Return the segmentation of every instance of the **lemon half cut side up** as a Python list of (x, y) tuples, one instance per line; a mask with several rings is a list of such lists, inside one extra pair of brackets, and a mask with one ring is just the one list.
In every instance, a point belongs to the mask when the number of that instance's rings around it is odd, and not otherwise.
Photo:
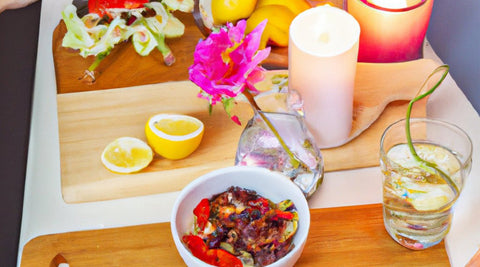
[(148, 166), (153, 159), (153, 150), (143, 141), (133, 137), (120, 137), (106, 146), (101, 155), (101, 160), (104, 166), (109, 170), (115, 173), (125, 174), (137, 172)]
[(204, 129), (204, 124), (198, 119), (192, 116), (177, 114), (158, 114), (151, 117), (145, 125), (145, 132), (148, 144), (151, 146), (156, 153), (165, 158), (173, 160), (181, 159), (186, 157), (193, 153), (199, 146), (203, 137)]

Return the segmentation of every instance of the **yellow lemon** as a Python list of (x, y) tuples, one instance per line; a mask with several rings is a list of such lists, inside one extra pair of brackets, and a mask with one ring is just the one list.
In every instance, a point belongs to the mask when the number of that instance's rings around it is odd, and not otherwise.
[(231, 22), (233, 23), (240, 19), (248, 18), (254, 10), (258, 0), (212, 0), (211, 5), (212, 15), (215, 24), (224, 24), (227, 22)]
[(104, 166), (111, 171), (117, 173), (131, 173), (139, 171), (149, 165), (153, 158), (153, 151), (145, 142), (139, 139), (131, 137), (122, 137), (115, 140), (106, 146), (101, 156), (101, 160)]
[(165, 158), (170, 159), (181, 159), (187, 157), (197, 149), (202, 139), (204, 131), (204, 126), (201, 121), (193, 117), (187, 115), (171, 114), (158, 114), (149, 119), (145, 127), (145, 131), (148, 143), (150, 144), (156, 153)]
[(284, 47), (288, 46), (289, 34), (289, 28), (291, 23), (295, 17), (295, 15), (288, 7), (281, 5), (264, 5), (256, 9), (247, 20), (246, 31), (248, 33), (258, 26), (258, 24), (267, 19), (268, 20), (262, 35), (260, 44), (260, 48), (263, 49), (269, 44), (277, 46)]
[(307, 1), (303, 0), (258, 0), (257, 7), (255, 8), (259, 8), (263, 6), (270, 5), (280, 5), (285, 6), (291, 10), (295, 15), (297, 15), (306, 10), (310, 8), (311, 8), (311, 6)]

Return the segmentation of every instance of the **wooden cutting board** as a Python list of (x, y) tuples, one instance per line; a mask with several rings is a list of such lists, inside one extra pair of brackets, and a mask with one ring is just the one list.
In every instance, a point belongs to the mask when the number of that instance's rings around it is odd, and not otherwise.
[[(54, 59), (57, 85), (61, 167), (62, 196), (67, 203), (75, 203), (122, 198), (181, 190), (188, 183), (197, 177), (214, 169), (233, 165), (237, 142), (243, 128), (232, 123), (220, 108), (216, 107), (212, 116), (208, 115), (205, 101), (197, 98), (198, 88), (188, 81), (188, 67), (192, 64), (195, 45), (203, 37), (194, 22), (192, 15), (179, 12), (175, 14), (186, 26), (184, 35), (179, 38), (166, 40), (177, 59), (173, 66), (166, 68), (158, 51), (154, 51), (147, 57), (139, 56), (128, 41), (115, 47), (112, 52), (99, 66), (99, 75), (96, 83), (88, 85), (77, 79), (91, 63), (93, 58), (84, 59), (75, 52), (60, 46), (66, 29), (61, 21), (52, 35), (52, 51)], [(424, 79), (437, 65), (432, 61), (420, 60), (405, 63), (387, 64), (358, 64), (357, 77), (355, 87), (354, 122), (351, 136), (353, 140), (346, 145), (334, 149), (322, 150), (326, 171), (340, 170), (378, 165), (378, 147), (381, 134), (388, 124), (405, 116), (406, 103), (397, 100), (410, 100)], [(206, 126), (205, 136), (198, 150), (187, 159), (176, 161), (169, 161), (156, 157), (151, 165), (140, 173), (128, 175), (120, 175), (109, 172), (100, 163), (100, 153), (108, 143), (121, 136), (131, 136), (145, 139), (143, 129), (144, 125), (150, 116), (163, 112), (189, 114), (202, 120)], [(264, 65), (276, 68), (285, 68), (287, 63), (287, 48), (274, 48)], [(242, 104), (239, 108), (242, 121), (247, 121), (252, 113), (248, 106)], [(413, 116), (425, 116), (425, 101), (416, 105)], [(312, 6), (327, 2), (323, 0), (311, 0)], [(331, 2), (340, 7), (344, 6), (341, 0)], [(388, 104), (380, 118), (375, 120)]]
[[(437, 266), (449, 266), (449, 262), (445, 247), (444, 242), (423, 251), (412, 251), (397, 244), (389, 237), (383, 225), (381, 204), (311, 210), (311, 224), (308, 238), (302, 255), (295, 266)], [(36, 237), (24, 246), (21, 262), (21, 266), (25, 267), (34, 266), (49, 266), (52, 259), (60, 252), (71, 266), (127, 266), (131, 267), (140, 266), (186, 266), (177, 251), (171, 235), (169, 222), (153, 224), (109, 229), (64, 233)]]
[[(198, 87), (189, 81), (182, 81), (116, 89), (61, 94), (57, 94), (59, 129), (62, 195), (66, 203), (74, 203), (113, 199), (176, 191), (180, 190), (187, 184), (199, 176), (215, 169), (233, 165), (238, 140), (243, 129), (230, 121), (220, 106), (214, 108), (212, 115), (208, 114), (206, 101), (197, 97)], [(192, 115), (203, 121), (205, 125), (205, 134), (200, 147), (191, 155), (185, 159), (174, 161), (161, 158), (156, 156), (151, 164), (139, 173), (124, 175), (111, 173), (101, 164), (100, 156), (106, 145), (118, 137), (131, 136), (145, 140), (144, 126), (150, 116), (159, 113), (178, 113)], [(386, 64), (358, 64), (355, 89), (354, 120), (362, 123), (354, 128), (359, 128), (366, 123), (361, 120), (363, 114), (372, 106), (381, 105), (384, 98), (394, 95), (404, 95), (408, 99), (412, 98), (426, 76), (435, 68), (436, 64), (430, 60), (421, 60), (406, 63)], [(388, 105), (382, 115), (360, 135), (345, 145), (337, 148), (322, 150), (326, 171), (341, 170), (378, 165), (378, 153), (380, 136), (387, 125), (405, 116), (407, 101), (397, 101)], [(244, 123), (251, 117), (252, 111), (246, 103), (238, 103), (237, 112)], [(425, 116), (425, 102), (420, 102), (415, 106), (413, 116)]]
[[(57, 89), (59, 93), (88, 91), (95, 90), (126, 87), (170, 81), (179, 81), (188, 80), (188, 68), (193, 62), (193, 52), (198, 41), (204, 37), (196, 25), (192, 13), (174, 12), (175, 16), (185, 24), (185, 34), (179, 38), (167, 39), (166, 41), (177, 61), (170, 67), (165, 66), (160, 52), (154, 49), (149, 56), (143, 57), (137, 54), (129, 41), (116, 45), (112, 51), (101, 63), (98, 67), (97, 81), (93, 84), (87, 84), (78, 78), (83, 77), (84, 71), (94, 62), (94, 57), (83, 58), (76, 52), (61, 46), (63, 38), (66, 32), (66, 26), (61, 20), (53, 33), (52, 40), (52, 50), (55, 66)], [(265, 67), (271, 69), (286, 68), (288, 64), (287, 47), (272, 47), (270, 55), (263, 63)], [(329, 3), (341, 8), (343, 7), (343, 0), (308, 0), (312, 6)]]
[[(193, 54), (197, 43), (204, 37), (195, 24), (192, 14), (179, 12), (174, 14), (185, 24), (185, 34), (179, 38), (167, 39), (166, 41), (176, 59), (175, 63), (168, 68), (164, 63), (161, 53), (155, 49), (147, 56), (143, 57), (137, 54), (130, 42), (124, 42), (116, 45), (109, 55), (103, 60), (97, 68), (97, 81), (93, 84), (88, 84), (80, 78), (84, 75), (84, 71), (91, 65), (95, 58), (92, 56), (84, 58), (71, 49), (62, 47), (62, 41), (66, 31), (66, 26), (61, 20), (53, 33), (52, 42), (52, 50), (54, 58), (57, 89), (59, 93), (68, 92), (77, 92), (126, 87), (170, 81), (179, 81), (188, 80), (188, 67), (193, 64)], [(287, 68), (287, 48), (274, 47), (268, 59), (263, 62), (267, 68)]]

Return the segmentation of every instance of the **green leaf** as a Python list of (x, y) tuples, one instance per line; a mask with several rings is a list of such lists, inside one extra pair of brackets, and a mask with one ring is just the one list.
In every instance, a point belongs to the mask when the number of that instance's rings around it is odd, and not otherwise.
[(231, 117), (231, 113), (235, 104), (235, 99), (233, 98), (225, 98), (221, 100), (225, 111), (228, 115), (230, 117)]

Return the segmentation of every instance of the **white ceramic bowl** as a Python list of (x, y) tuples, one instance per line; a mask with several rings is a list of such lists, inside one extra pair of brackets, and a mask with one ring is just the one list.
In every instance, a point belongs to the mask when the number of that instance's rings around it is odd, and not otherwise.
[(293, 238), (294, 249), (285, 256), (268, 267), (293, 266), (300, 256), (306, 242), (310, 224), (310, 214), (308, 204), (301, 190), (285, 176), (279, 173), (270, 171), (263, 168), (255, 167), (235, 166), (217, 170), (204, 175), (198, 178), (186, 186), (181, 192), (175, 202), (172, 213), (171, 222), (171, 229), (174, 241), (178, 251), (185, 262), (189, 266), (212, 266), (194, 257), (181, 240), (183, 235), (191, 232), (194, 218), (193, 210), (202, 198), (209, 198), (215, 194), (221, 193), (225, 191), (231, 186), (238, 186), (247, 189), (255, 190), (260, 195), (276, 203), (286, 199), (292, 200), (297, 209), (299, 219), (298, 228)]

